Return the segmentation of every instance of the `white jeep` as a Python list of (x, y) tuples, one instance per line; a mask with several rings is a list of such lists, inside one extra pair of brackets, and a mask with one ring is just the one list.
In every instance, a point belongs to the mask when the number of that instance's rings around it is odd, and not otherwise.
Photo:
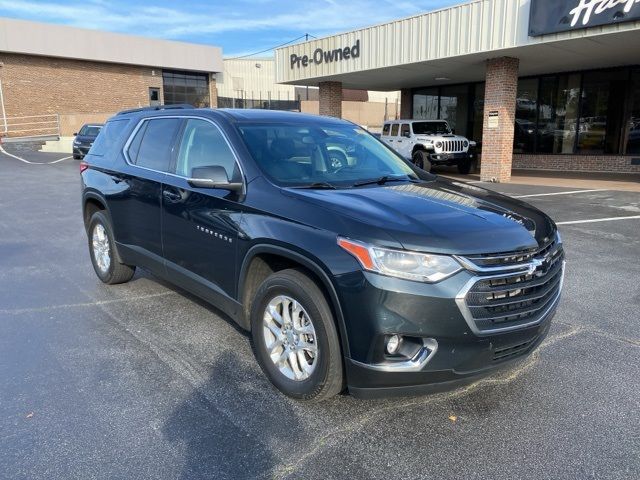
[(472, 163), (476, 156), (476, 143), (465, 138), (454, 134), (446, 121), (438, 120), (399, 120), (385, 122), (380, 139), (404, 157), (426, 171), (430, 171), (432, 165), (457, 165), (459, 173), (466, 174), (470, 172)]

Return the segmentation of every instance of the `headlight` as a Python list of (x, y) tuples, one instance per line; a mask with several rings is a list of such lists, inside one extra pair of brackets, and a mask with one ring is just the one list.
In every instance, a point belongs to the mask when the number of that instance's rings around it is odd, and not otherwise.
[(81, 142), (80, 142), (76, 140), (74, 140), (73, 143), (73, 145), (77, 146), (81, 145)]
[(441, 141), (439, 141), (435, 143), (435, 147), (438, 148), (442, 148), (443, 144)]
[(465, 140), (463, 144), (466, 149), (469, 145), (469, 142)]
[(439, 282), (463, 269), (452, 257), (376, 247), (360, 242), (338, 237), (338, 245), (355, 257), (366, 270), (394, 277), (417, 281), (433, 283)]

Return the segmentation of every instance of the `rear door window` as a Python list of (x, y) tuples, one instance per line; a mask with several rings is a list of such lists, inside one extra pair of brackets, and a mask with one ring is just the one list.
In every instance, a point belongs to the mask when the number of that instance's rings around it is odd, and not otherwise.
[(397, 136), (398, 134), (399, 128), (399, 124), (393, 124), (391, 130), (391, 136)]
[(120, 141), (126, 127), (129, 122), (129, 119), (120, 119), (118, 120), (112, 120), (106, 123), (106, 124), (99, 132), (95, 141), (90, 149), (89, 154), (99, 156), (103, 156), (111, 150), (111, 149), (120, 145)]
[(138, 166), (162, 172), (168, 172), (170, 165), (177, 132), (181, 124), (181, 119), (177, 118), (156, 118), (145, 121), (138, 130), (135, 136), (131, 142), (127, 151), (130, 162)]
[(409, 124), (402, 124), (401, 129), (401, 136), (409, 136), (410, 134), (410, 129)]

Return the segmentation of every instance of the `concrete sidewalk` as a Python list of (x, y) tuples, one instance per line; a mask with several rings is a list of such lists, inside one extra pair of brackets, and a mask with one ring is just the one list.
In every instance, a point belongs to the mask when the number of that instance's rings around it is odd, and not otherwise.
[[(530, 170), (514, 170), (510, 184), (534, 185), (586, 189), (602, 189), (623, 191), (640, 192), (640, 174), (634, 174), (575, 172), (565, 172)], [(446, 177), (468, 182), (480, 182), (480, 174), (461, 175), (456, 172), (440, 169), (434, 172)]]

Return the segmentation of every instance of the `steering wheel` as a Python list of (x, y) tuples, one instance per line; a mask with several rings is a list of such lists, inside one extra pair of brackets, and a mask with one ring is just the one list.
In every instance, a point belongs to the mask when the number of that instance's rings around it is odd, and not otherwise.
[(331, 172), (336, 173), (348, 166), (348, 162), (347, 158), (345, 154), (339, 151), (329, 151), (329, 157), (330, 163), (329, 168)]

